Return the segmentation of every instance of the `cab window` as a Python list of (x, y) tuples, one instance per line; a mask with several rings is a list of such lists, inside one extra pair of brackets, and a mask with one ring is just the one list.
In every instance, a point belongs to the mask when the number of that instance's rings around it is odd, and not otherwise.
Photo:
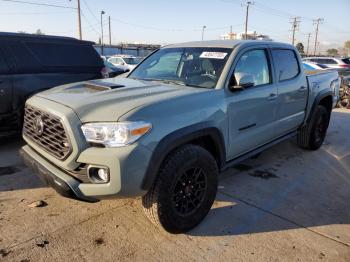
[(252, 50), (245, 53), (241, 56), (238, 62), (234, 71), (235, 84), (238, 84), (240, 79), (244, 76), (251, 75), (255, 86), (262, 85), (270, 83), (270, 73), (269, 66), (265, 50), (261, 49), (257, 50)]
[(277, 79), (279, 79), (279, 81), (282, 81), (291, 79), (295, 77), (299, 74), (300, 70), (298, 60), (296, 55), (294, 51), (293, 50), (285, 49), (275, 49), (271, 50), (277, 74)]

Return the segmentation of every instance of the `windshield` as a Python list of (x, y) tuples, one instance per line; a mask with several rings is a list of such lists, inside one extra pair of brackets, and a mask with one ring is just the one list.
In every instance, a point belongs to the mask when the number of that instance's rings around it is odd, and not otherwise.
[(140, 61), (140, 59), (138, 58), (123, 58), (126, 63), (126, 64), (133, 65), (137, 65)]
[(220, 76), (232, 49), (226, 48), (164, 48), (156, 52), (144, 60), (129, 76), (130, 78), (154, 81), (161, 81), (176, 84), (200, 87), (209, 88), (214, 88)]
[(106, 60), (104, 60), (104, 65), (107, 67), (111, 68), (115, 67), (112, 63)]

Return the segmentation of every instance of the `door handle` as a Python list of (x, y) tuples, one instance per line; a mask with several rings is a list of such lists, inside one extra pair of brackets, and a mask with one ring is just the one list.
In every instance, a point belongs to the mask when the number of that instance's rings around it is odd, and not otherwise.
[(272, 93), (268, 96), (267, 100), (272, 101), (270, 100), (275, 100), (277, 98), (277, 94), (273, 93)]
[(303, 92), (307, 89), (306, 88), (305, 86), (301, 86), (298, 90), (298, 91)]

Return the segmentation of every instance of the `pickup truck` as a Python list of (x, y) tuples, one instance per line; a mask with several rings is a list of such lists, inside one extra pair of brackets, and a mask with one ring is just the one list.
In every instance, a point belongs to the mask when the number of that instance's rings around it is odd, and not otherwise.
[(313, 151), (320, 148), (326, 135), (334, 102), (334, 86), (340, 80), (329, 73), (305, 75), (299, 54), (293, 46), (277, 42), (220, 40), (184, 43), (165, 46), (150, 55), (126, 76), (64, 85), (39, 93), (26, 101), (23, 137), (27, 144), (21, 150), (22, 159), (49, 185), (63, 195), (87, 201), (96, 201), (111, 197), (142, 197), (142, 203), (146, 216), (157, 226), (171, 233), (186, 232), (200, 223), (210, 210), (216, 196), (219, 172), (240, 162), (283, 140), (296, 136), (300, 146)]

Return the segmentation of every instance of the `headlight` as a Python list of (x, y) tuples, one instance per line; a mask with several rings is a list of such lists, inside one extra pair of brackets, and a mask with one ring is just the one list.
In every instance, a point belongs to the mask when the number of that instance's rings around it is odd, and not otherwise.
[(87, 141), (90, 142), (104, 145), (107, 147), (119, 147), (127, 145), (133, 143), (147, 133), (153, 126), (149, 123), (141, 121), (137, 122), (126, 122), (104, 123), (90, 123), (84, 124), (81, 128)]

